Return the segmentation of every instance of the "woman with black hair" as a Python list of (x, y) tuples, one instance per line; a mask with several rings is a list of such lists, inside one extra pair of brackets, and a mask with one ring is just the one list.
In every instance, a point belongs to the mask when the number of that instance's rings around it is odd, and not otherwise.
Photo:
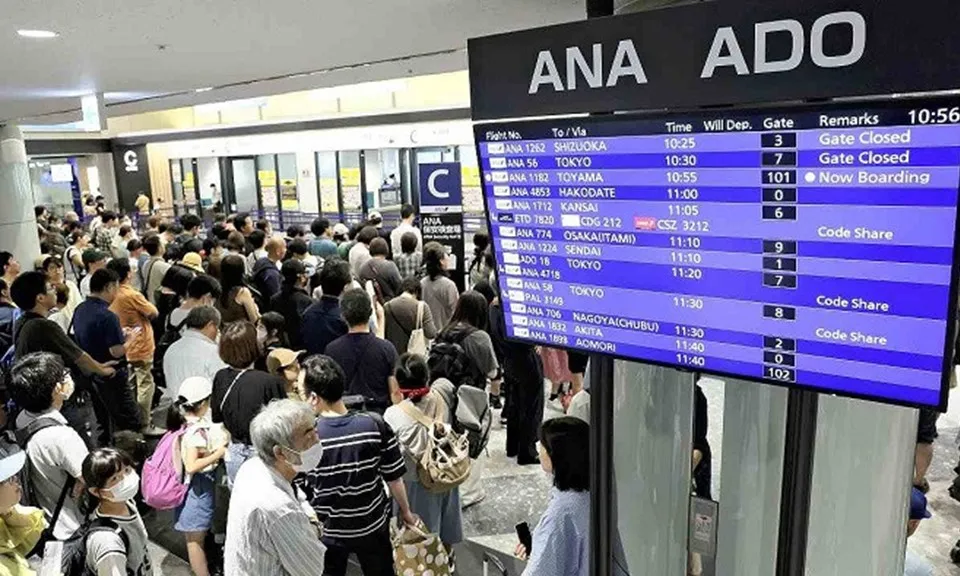
[(549, 504), (532, 534), (532, 550), (527, 550), (523, 544), (518, 544), (515, 555), (528, 561), (522, 576), (588, 576), (590, 572), (590, 496), (589, 492), (590, 474), (589, 425), (580, 419), (572, 417), (563, 417), (543, 422), (540, 435), (540, 457), (542, 469), (553, 477), (553, 487)]
[(260, 314), (251, 290), (245, 282), (246, 264), (244, 258), (237, 255), (231, 254), (224, 257), (221, 262), (221, 296), (216, 306), (221, 315), (223, 324), (242, 320), (256, 322), (259, 318)]
[(133, 463), (127, 456), (113, 448), (102, 448), (88, 454), (82, 465), (82, 477), (87, 490), (85, 510), (91, 512), (90, 521), (93, 525), (114, 529), (92, 530), (86, 539), (86, 568), (99, 576), (123, 576), (127, 574), (153, 574), (153, 566), (147, 545), (148, 537), (147, 532), (134, 500), (139, 490), (140, 480)]
[(445, 248), (437, 242), (429, 242), (424, 246), (423, 261), (426, 271), (426, 276), (421, 280), (422, 294), (423, 301), (430, 307), (435, 323), (439, 326), (446, 326), (452, 315), (457, 304), (458, 292), (457, 285), (447, 276), (448, 258)]
[(286, 322), (284, 318), (280, 313), (274, 312), (267, 312), (261, 316), (257, 323), (257, 339), (260, 355), (255, 365), (255, 369), (268, 372), (266, 360), (270, 353), (279, 348), (290, 348), (289, 340), (285, 331)]
[(417, 473), (417, 466), (428, 445), (430, 430), (416, 418), (418, 412), (431, 421), (451, 425), (451, 407), (455, 398), (454, 385), (443, 377), (432, 381), (429, 369), (424, 358), (419, 355), (406, 353), (399, 358), (396, 375), (403, 401), (388, 408), (383, 418), (395, 432), (406, 463), (404, 482), (411, 511), (422, 519), (430, 533), (437, 533), (452, 558), (453, 546), (463, 540), (460, 488), (456, 487), (443, 493), (430, 492), (420, 483)]
[[(490, 383), (490, 405), (496, 409), (502, 409), (500, 397), (501, 371), (492, 341), (487, 331), (488, 325), (488, 307), (486, 298), (478, 292), (471, 290), (461, 295), (449, 322), (437, 336), (437, 341), (458, 344), (463, 348), (470, 360), (471, 380), (466, 383), (485, 389), (488, 379)], [(465, 382), (453, 382), (458, 386)]]
[(473, 235), (474, 254), (468, 270), (469, 280), (470, 286), (474, 286), (482, 281), (489, 281), (490, 275), (492, 269), (487, 266), (486, 254), (490, 246), (490, 240), (488, 234), (483, 232), (478, 232)]

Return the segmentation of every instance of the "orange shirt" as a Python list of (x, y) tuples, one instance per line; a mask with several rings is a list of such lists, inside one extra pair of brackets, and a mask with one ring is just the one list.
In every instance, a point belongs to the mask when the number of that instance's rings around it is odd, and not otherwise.
[(121, 326), (125, 329), (139, 327), (141, 331), (127, 344), (126, 355), (128, 361), (152, 361), (155, 349), (153, 329), (149, 318), (158, 314), (157, 308), (146, 299), (139, 291), (127, 284), (121, 284), (118, 293), (110, 307), (120, 320)]

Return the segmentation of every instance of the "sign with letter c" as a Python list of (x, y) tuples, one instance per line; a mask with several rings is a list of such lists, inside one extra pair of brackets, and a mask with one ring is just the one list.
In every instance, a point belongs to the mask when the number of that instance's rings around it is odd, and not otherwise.
[(428, 212), (436, 208), (447, 208), (441, 211), (460, 211), (462, 202), (462, 191), (461, 168), (459, 163), (435, 163), (431, 164), (420, 164), (418, 168), (419, 176), (419, 194), (421, 211)]

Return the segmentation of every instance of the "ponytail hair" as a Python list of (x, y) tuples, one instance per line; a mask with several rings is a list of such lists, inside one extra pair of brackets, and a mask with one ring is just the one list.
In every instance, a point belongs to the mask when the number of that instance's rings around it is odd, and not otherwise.
[(166, 419), (166, 429), (169, 431), (177, 431), (187, 424), (186, 415), (195, 413), (203, 403), (210, 399), (209, 397), (194, 403), (190, 404), (181, 395), (168, 409)]

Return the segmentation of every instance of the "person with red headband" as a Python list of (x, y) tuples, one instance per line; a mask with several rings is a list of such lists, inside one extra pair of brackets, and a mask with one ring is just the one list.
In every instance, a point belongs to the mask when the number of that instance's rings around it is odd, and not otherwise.
[(407, 472), (404, 477), (410, 509), (423, 520), (429, 532), (439, 535), (451, 558), (451, 567), (453, 563), (453, 546), (463, 540), (461, 505), (459, 487), (440, 493), (429, 492), (417, 478), (417, 464), (427, 447), (430, 431), (410, 414), (410, 407), (420, 411), (430, 420), (451, 424), (451, 407), (454, 401), (455, 387), (449, 380), (441, 377), (431, 382), (430, 371), (423, 356), (407, 353), (399, 358), (396, 373), (400, 393), (404, 399), (402, 403), (391, 406), (384, 414), (384, 419), (395, 432), (406, 463)]

